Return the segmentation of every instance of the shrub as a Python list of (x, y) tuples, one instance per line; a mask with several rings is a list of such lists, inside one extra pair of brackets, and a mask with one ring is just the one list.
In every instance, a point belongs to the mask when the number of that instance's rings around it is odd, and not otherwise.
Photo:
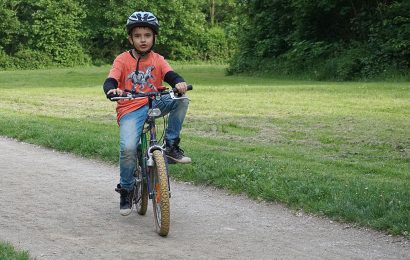
[(11, 57), (9, 56), (0, 48), (0, 69), (4, 70), (5, 69), (13, 68), (13, 61)]
[(49, 55), (42, 53), (38, 51), (34, 51), (29, 49), (25, 49), (18, 51), (12, 59), (14, 68), (19, 69), (34, 69), (45, 68), (52, 65), (52, 59)]
[(227, 38), (225, 31), (221, 27), (215, 26), (208, 29), (207, 28), (207, 32), (203, 36), (203, 41), (204, 47), (200, 57), (204, 60), (215, 61), (226, 61), (232, 54), (233, 49), (229, 47), (232, 45)]

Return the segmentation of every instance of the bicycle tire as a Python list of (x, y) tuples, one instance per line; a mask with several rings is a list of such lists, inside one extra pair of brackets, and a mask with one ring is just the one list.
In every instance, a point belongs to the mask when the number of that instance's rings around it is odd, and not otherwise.
[(154, 167), (152, 169), (153, 195), (152, 200), (154, 216), (156, 228), (157, 233), (161, 236), (167, 236), (169, 232), (170, 220), (170, 211), (169, 194), (168, 183), (167, 170), (164, 157), (160, 149), (153, 152)]
[(148, 203), (148, 189), (147, 185), (146, 180), (143, 179), (142, 169), (140, 167), (140, 169), (136, 171), (136, 181), (135, 183), (136, 187), (134, 190), (135, 194), (134, 195), (134, 202), (136, 209), (137, 213), (140, 215), (145, 215), (147, 211)]

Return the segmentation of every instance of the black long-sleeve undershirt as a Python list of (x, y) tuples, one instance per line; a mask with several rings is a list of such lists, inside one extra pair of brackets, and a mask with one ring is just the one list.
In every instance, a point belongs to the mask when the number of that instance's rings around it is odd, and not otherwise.
[[(170, 72), (167, 72), (164, 78), (164, 81), (170, 85), (173, 89), (175, 86), (175, 85), (181, 82), (184, 82), (184, 79), (177, 73), (173, 71), (168, 71)], [(114, 94), (107, 95), (107, 92), (112, 89), (116, 89), (118, 87), (118, 83), (116, 79), (110, 77), (106, 79), (103, 85), (103, 89), (105, 94), (106, 94), (107, 98), (111, 98), (115, 96)]]
[(170, 72), (167, 72), (164, 78), (164, 81), (169, 84), (172, 88), (174, 88), (176, 84), (180, 83), (185, 81), (180, 75), (173, 71), (168, 71)]
[(112, 89), (116, 89), (118, 87), (118, 83), (116, 79), (110, 77), (106, 79), (103, 85), (103, 89), (106, 96), (109, 99), (115, 96), (114, 94), (109, 94), (108, 96), (107, 92)]

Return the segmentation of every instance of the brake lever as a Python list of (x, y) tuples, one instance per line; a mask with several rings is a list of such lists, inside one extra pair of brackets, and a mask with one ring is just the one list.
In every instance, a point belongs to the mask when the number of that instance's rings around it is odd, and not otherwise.
[(127, 91), (125, 91), (125, 95), (123, 94), (122, 96), (118, 96), (110, 98), (111, 101), (126, 100), (134, 99), (133, 98), (133, 94), (131, 92)]
[(181, 99), (188, 99), (189, 101), (189, 97), (184, 94), (185, 95), (179, 96), (177, 95), (172, 91), (169, 92), (171, 98), (176, 100)]

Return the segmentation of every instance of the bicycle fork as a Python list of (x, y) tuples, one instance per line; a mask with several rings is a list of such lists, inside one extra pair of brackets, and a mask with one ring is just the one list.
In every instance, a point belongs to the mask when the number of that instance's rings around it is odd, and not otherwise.
[[(151, 200), (153, 198), (154, 192), (157, 187), (153, 187), (152, 177), (153, 178), (155, 178), (152, 173), (151, 169), (156, 166), (153, 158), (153, 153), (152, 153), (155, 150), (161, 150), (162, 154), (164, 154), (164, 152), (161, 146), (153, 146), (149, 148), (149, 151), (153, 151), (147, 153), (146, 160), (146, 170), (144, 175), (145, 175), (147, 180), (148, 186), (147, 184), (148, 189), (149, 197)], [(169, 164), (165, 163), (166, 167), (167, 177), (168, 189), (169, 197), (171, 197), (170, 183), (170, 179), (168, 173), (168, 165)]]

